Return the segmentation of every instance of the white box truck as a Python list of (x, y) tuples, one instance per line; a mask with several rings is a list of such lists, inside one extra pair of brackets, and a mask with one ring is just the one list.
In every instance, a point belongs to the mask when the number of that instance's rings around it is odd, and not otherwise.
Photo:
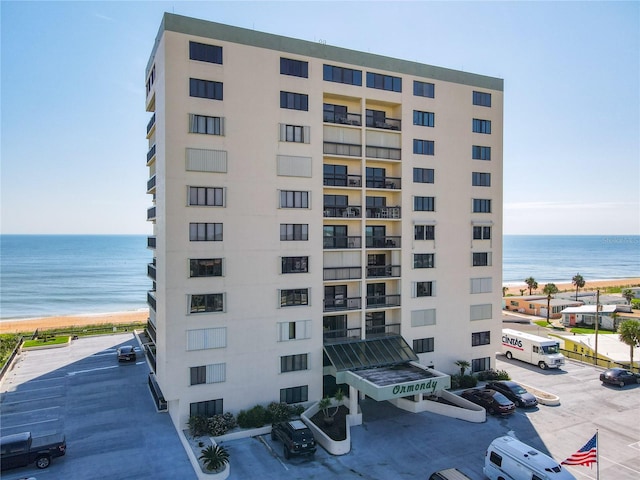
[(483, 470), (485, 476), (492, 480), (576, 480), (576, 478), (552, 458), (528, 445), (523, 443), (511, 436), (503, 436), (492, 441), (485, 454), (485, 463)]
[(555, 340), (511, 329), (502, 329), (502, 351), (509, 359), (513, 358), (527, 362), (538, 366), (542, 369), (551, 368), (558, 368), (565, 364), (565, 358), (559, 351), (559, 342)]

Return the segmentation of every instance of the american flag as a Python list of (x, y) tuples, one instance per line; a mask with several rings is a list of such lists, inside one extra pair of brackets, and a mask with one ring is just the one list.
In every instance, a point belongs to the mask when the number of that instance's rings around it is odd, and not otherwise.
[(562, 464), (567, 465), (578, 465), (591, 466), (592, 464), (597, 462), (597, 432), (582, 448), (562, 462)]

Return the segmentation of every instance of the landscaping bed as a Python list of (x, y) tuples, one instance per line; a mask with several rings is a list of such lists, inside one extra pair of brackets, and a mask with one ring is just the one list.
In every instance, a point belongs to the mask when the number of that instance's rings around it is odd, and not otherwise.
[(346, 417), (349, 411), (345, 406), (341, 405), (333, 417), (333, 425), (325, 425), (323, 411), (321, 410), (312, 417), (310, 420), (330, 438), (335, 441), (344, 441), (347, 437), (347, 422)]

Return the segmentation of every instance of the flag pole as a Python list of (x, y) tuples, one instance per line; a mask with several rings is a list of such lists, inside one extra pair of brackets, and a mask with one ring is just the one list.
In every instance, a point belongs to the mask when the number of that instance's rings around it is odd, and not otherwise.
[(596, 464), (597, 468), (596, 473), (596, 480), (599, 480), (599, 473), (600, 467), (599, 469), (600, 464), (599, 457), (600, 449), (599, 440), (598, 429), (596, 429)]

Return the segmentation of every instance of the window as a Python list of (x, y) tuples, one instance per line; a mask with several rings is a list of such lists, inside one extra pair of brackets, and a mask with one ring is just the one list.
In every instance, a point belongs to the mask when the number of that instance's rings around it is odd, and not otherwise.
[(199, 416), (212, 417), (216, 415), (221, 415), (224, 413), (223, 408), (223, 399), (216, 399), (207, 401), (191, 403), (190, 406), (190, 416)]
[(189, 44), (189, 57), (191, 60), (195, 60), (218, 64), (222, 64), (222, 47), (190, 41)]
[(415, 286), (416, 288), (415, 293), (415, 297), (429, 297), (435, 295), (435, 282), (431, 281), (426, 281), (422, 282), (416, 282)]
[(295, 60), (282, 57), (280, 59), (280, 74), (300, 77), (304, 78), (308, 78), (308, 62), (306, 61)]
[(222, 276), (222, 258), (210, 258), (206, 259), (190, 259), (190, 277), (217, 277)]
[(473, 226), (473, 239), (476, 240), (487, 240), (491, 239), (491, 227), (489, 226)]
[(414, 183), (434, 183), (434, 169), (422, 168), (413, 168), (413, 179)]
[(489, 199), (473, 199), (473, 212), (476, 213), (491, 213), (491, 200)]
[(193, 114), (189, 114), (189, 133), (193, 133), (213, 135), (224, 135), (223, 129), (224, 121), (223, 117), (216, 117)]
[(472, 185), (476, 186), (491, 187), (491, 174), (482, 172), (472, 172)]
[(308, 273), (308, 256), (301, 256), (299, 257), (282, 257), (282, 274), (293, 273)]
[(189, 241), (223, 241), (223, 223), (189, 223)]
[(414, 225), (414, 240), (435, 240), (435, 225)]
[(282, 307), (304, 305), (309, 305), (308, 293), (309, 289), (305, 288), (306, 289), (288, 289), (280, 291), (280, 306)]
[(473, 126), (472, 131), (476, 133), (491, 134), (491, 120), (473, 119), (472, 128)]
[(302, 321), (282, 322), (278, 322), (278, 341), (284, 341), (306, 339), (311, 338), (311, 320), (300, 320)]
[(283, 91), (280, 91), (280, 108), (308, 111), (308, 95)]
[(487, 161), (491, 160), (491, 147), (485, 146), (478, 146), (474, 145), (472, 148), (472, 159), (477, 160), (487, 160)]
[(220, 82), (212, 81), (190, 78), (190, 96), (193, 97), (221, 100), (223, 99), (223, 84)]
[(496, 452), (492, 451), (490, 455), (490, 462), (500, 467), (502, 462), (502, 457), (498, 454)]
[(492, 304), (482, 304), (478, 305), (471, 305), (470, 310), (470, 321), (481, 320), (492, 319)]
[(294, 387), (281, 389), (280, 392), (280, 401), (288, 404), (299, 403), (308, 401), (308, 385)]
[(226, 366), (225, 362), (220, 364), (215, 364), (193, 367), (190, 368), (190, 385), (206, 384), (215, 383), (220, 383), (226, 381)]
[(413, 124), (421, 126), (434, 127), (434, 113), (414, 110), (413, 113)]
[(434, 141), (414, 139), (413, 142), (413, 154), (430, 155), (434, 155)]
[(490, 369), (490, 357), (483, 357), (485, 358), (472, 359), (472, 373), (475, 373), (488, 370)]
[(435, 254), (414, 254), (414, 260), (413, 265), (415, 269), (428, 268), (434, 268), (435, 264), (434, 260), (435, 258)]
[(475, 346), (486, 345), (490, 344), (490, 331), (485, 331), (481, 332), (478, 332), (472, 333), (472, 346)]
[(475, 268), (475, 266), (491, 266), (491, 252), (473, 252), (472, 257), (472, 264)]
[(190, 295), (190, 308), (189, 313), (193, 314), (196, 313), (222, 312), (224, 304), (223, 298), (225, 294), (219, 293), (216, 294), (194, 294)]
[(325, 64), (323, 67), (323, 80), (327, 81), (362, 86), (362, 72), (363, 71), (329, 65)]
[(367, 87), (372, 88), (398, 92), (402, 92), (402, 79), (398, 77), (394, 77), (392, 76), (367, 72), (366, 77)]
[(289, 191), (282, 190), (280, 193), (280, 208), (309, 208), (309, 192), (305, 191)]
[(187, 331), (187, 351), (191, 351), (208, 349), (225, 348), (227, 343), (226, 327), (216, 327), (218, 328), (213, 328), (190, 330)]
[(431, 338), (427, 338), (417, 339), (413, 340), (413, 348), (414, 352), (418, 354), (422, 353), (433, 352), (434, 350), (434, 337), (429, 337)]
[(487, 277), (483, 278), (471, 278), (471, 294), (488, 293), (492, 292), (492, 277)]
[[(348, 123), (348, 113), (347, 106), (324, 103), (323, 106), (323, 122), (340, 123), (344, 124)], [(358, 126), (362, 122), (357, 122)], [(357, 116), (360, 118), (360, 115)]]
[(280, 241), (308, 241), (308, 224), (280, 224)]
[(486, 107), (491, 107), (491, 94), (489, 93), (481, 92), (477, 91), (473, 91), (473, 105), (485, 106)]
[(280, 357), (281, 363), (281, 373), (290, 372), (294, 371), (307, 370), (308, 354), (300, 354), (296, 355), (292, 355), (284, 356)]
[(346, 165), (341, 165), (323, 164), (323, 181), (324, 185), (331, 186), (348, 186), (348, 170)]
[(418, 81), (413, 82), (414, 87), (413, 92), (414, 96), (419, 96), (431, 98), (434, 98), (434, 93), (435, 87), (433, 83), (430, 83)]
[(224, 206), (224, 188), (208, 187), (189, 187), (189, 192), (188, 205), (193, 206)]
[(280, 124), (280, 141), (288, 142), (305, 143), (310, 143), (310, 127), (306, 126), (291, 125), (285, 124)]
[(435, 211), (435, 197), (420, 197), (416, 196), (414, 199), (414, 211)]
[(436, 309), (425, 309), (421, 310), (415, 310), (411, 311), (411, 326), (416, 327), (434, 325), (436, 324)]

